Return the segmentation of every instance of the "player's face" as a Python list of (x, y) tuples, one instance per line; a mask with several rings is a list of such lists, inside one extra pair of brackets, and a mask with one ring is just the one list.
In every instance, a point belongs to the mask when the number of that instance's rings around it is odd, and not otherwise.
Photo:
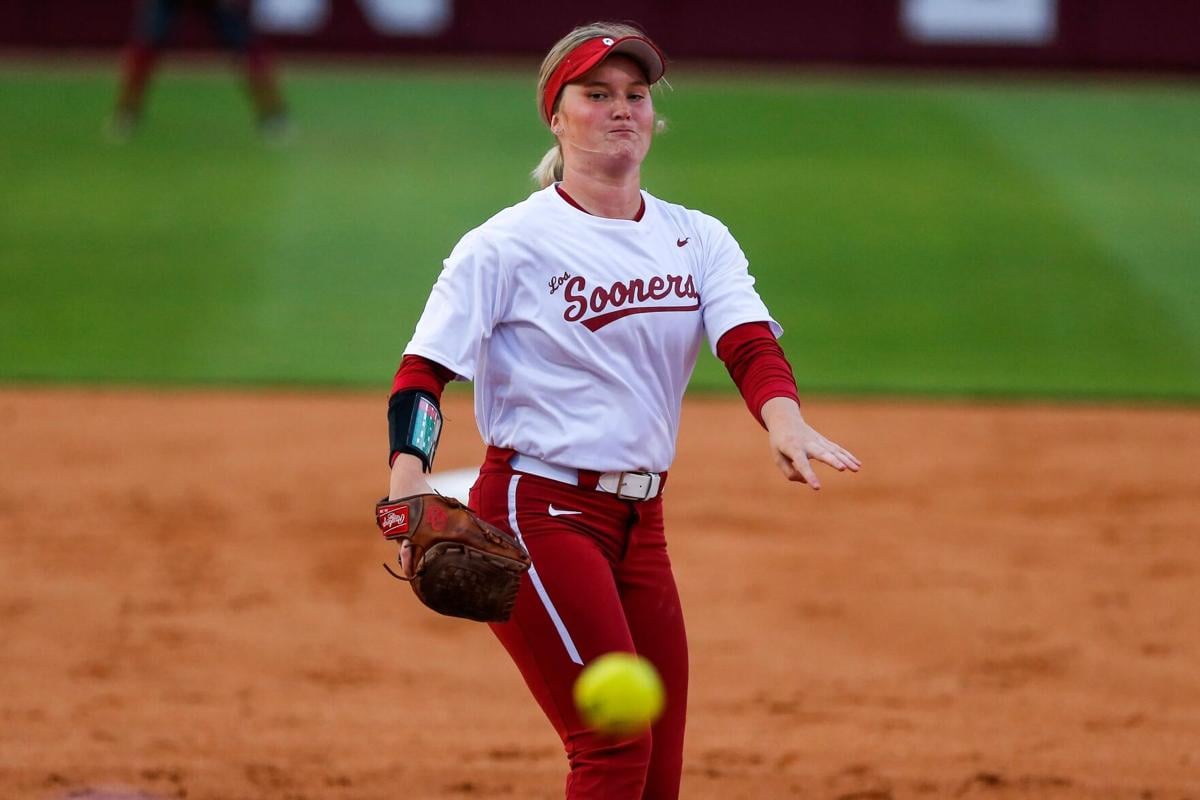
[(605, 157), (618, 162), (639, 165), (648, 152), (654, 129), (654, 112), (648, 84), (638, 64), (625, 56), (612, 56), (564, 89), (554, 121), (561, 131), (558, 137), (568, 160), (575, 154)]

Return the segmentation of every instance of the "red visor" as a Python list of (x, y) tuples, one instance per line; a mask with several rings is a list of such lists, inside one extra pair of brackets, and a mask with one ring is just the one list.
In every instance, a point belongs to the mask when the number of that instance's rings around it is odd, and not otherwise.
[(627, 36), (619, 38), (599, 37), (588, 40), (579, 45), (562, 60), (547, 83), (542, 100), (542, 112), (544, 121), (549, 124), (555, 102), (564, 86), (583, 75), (609, 56), (619, 54), (633, 58), (644, 69), (649, 84), (655, 84), (664, 74), (666, 60), (661, 51), (649, 40), (640, 36)]

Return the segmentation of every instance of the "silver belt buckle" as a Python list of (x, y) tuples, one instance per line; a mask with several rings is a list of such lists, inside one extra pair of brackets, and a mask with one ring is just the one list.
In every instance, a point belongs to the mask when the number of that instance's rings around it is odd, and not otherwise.
[(635, 500), (645, 500), (653, 497), (657, 488), (659, 476), (651, 473), (637, 472), (622, 472), (619, 478), (615, 494), (622, 499)]

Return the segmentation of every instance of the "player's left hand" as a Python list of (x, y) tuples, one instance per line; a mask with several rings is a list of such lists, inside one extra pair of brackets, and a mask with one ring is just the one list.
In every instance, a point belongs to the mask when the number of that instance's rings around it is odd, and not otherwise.
[(768, 428), (770, 446), (776, 465), (788, 480), (807, 484), (814, 490), (821, 489), (821, 483), (809, 460), (819, 461), (839, 471), (859, 472), (861, 461), (850, 451), (822, 435), (804, 420), (797, 405), (790, 399), (776, 398), (767, 402), (762, 409), (762, 417)]
[(386, 539), (411, 544), (411, 549), (401, 549), (402, 574), (387, 568), (392, 575), (408, 582), (420, 601), (437, 613), (484, 622), (503, 622), (509, 619), (524, 572), (530, 568), (530, 558), (520, 541), (505, 531), (485, 521), (459, 501), (433, 493), (381, 500), (376, 505), (376, 524)]

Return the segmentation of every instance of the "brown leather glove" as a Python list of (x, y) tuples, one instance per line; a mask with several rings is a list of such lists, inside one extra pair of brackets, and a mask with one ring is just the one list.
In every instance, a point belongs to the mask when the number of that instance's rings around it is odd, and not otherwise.
[(528, 554), (515, 538), (480, 518), (460, 501), (436, 494), (420, 494), (394, 500), (383, 499), (376, 505), (376, 524), (386, 539), (412, 543), (413, 575), (399, 574), (387, 567), (394, 577), (410, 582), (418, 599), (432, 610), (445, 615), (486, 622), (504, 622), (510, 617), (522, 576), (531, 564)]

